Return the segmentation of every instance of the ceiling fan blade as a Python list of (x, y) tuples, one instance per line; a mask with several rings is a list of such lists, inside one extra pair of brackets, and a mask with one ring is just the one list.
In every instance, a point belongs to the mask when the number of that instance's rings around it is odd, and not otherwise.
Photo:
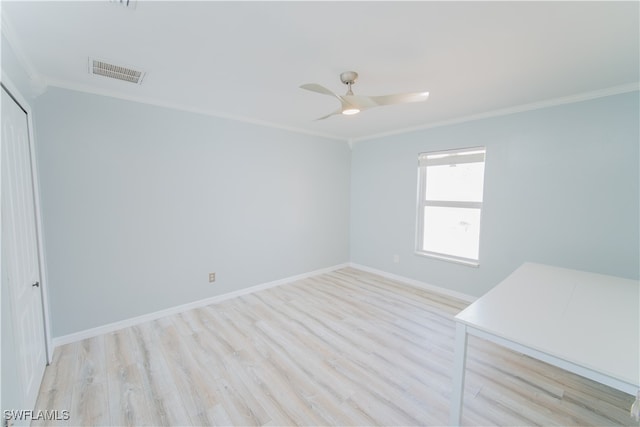
[(345, 103), (346, 104), (357, 108), (362, 111), (369, 108), (375, 107), (379, 105), (373, 98), (375, 97), (362, 96), (358, 95), (346, 95), (342, 96), (343, 104), (343, 108)]
[(379, 106), (386, 105), (401, 104), (405, 103), (418, 102), (426, 101), (429, 95), (429, 92), (414, 92), (416, 93), (394, 94), (394, 95), (376, 96), (368, 97)]
[(341, 98), (330, 90), (318, 84), (315, 84), (311, 83), (309, 84), (304, 84), (300, 86), (300, 88), (319, 93), (332, 96), (337, 98), (339, 99)]
[(316, 121), (323, 120), (334, 115), (340, 115), (342, 112), (342, 108), (340, 109), (335, 111), (329, 114), (316, 119), (314, 120)]
[(369, 96), (353, 95), (352, 86), (359, 75), (353, 71), (349, 71), (341, 74), (340, 79), (348, 88), (347, 92), (344, 96), (340, 96), (323, 86), (314, 83), (302, 84), (300, 88), (318, 93), (332, 96), (339, 100), (341, 104), (341, 108), (325, 116), (321, 117), (315, 120), (323, 120), (334, 115), (344, 114), (345, 115), (352, 115), (357, 114), (364, 110), (380, 106), (427, 101), (430, 92), (418, 92), (377, 96)]

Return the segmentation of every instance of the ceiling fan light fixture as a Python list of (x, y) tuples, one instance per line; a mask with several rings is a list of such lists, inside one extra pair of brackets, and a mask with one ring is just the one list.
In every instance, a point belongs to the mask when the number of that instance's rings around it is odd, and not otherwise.
[(347, 71), (340, 74), (340, 79), (343, 84), (347, 85), (347, 93), (343, 96), (338, 95), (323, 86), (313, 83), (302, 84), (299, 88), (326, 95), (339, 99), (342, 107), (315, 120), (323, 120), (335, 115), (354, 115), (371, 108), (383, 106), (416, 102), (422, 102), (427, 100), (429, 93), (425, 91), (421, 92), (405, 93), (380, 96), (358, 96), (353, 93), (352, 86), (359, 75), (353, 71)]

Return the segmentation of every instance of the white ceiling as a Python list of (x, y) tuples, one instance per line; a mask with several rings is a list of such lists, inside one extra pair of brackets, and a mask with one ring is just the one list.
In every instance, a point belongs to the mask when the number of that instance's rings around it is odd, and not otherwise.
[[(81, 90), (353, 140), (415, 128), (561, 98), (626, 91), (639, 85), (639, 2), (324, 2), (234, 2), (138, 1), (132, 10), (106, 0), (65, 2), (2, 2), (3, 32), (27, 67), (43, 84)], [(313, 120), (338, 108), (337, 99), (299, 89), (300, 84), (315, 82), (341, 94), (345, 91), (337, 76), (345, 70), (355, 70), (361, 75), (353, 89), (356, 94), (379, 95), (401, 92), (430, 91), (428, 102), (371, 109), (355, 116), (335, 116), (323, 121)], [(87, 63), (90, 56), (141, 69), (148, 73), (141, 86), (89, 74)]]

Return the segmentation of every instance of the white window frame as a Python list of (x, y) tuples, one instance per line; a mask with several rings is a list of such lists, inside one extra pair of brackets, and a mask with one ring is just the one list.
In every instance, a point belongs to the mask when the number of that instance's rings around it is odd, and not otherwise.
[[(449, 165), (481, 161), (486, 162), (486, 147), (475, 147), (420, 153), (418, 157), (418, 183), (416, 241), (416, 254), (423, 256), (454, 262), (478, 268), (480, 256), (478, 251), (478, 259), (473, 259), (455, 255), (424, 250), (424, 211), (427, 206), (480, 209), (480, 222), (482, 217), (482, 208), (483, 202), (469, 201), (452, 201), (426, 200), (426, 180), (427, 168), (431, 166), (450, 164)], [(480, 245), (480, 236), (477, 244)]]

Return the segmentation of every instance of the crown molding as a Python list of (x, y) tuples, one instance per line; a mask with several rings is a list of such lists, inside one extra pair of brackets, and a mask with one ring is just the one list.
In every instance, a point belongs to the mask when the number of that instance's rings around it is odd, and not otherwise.
[(640, 91), (640, 82), (616, 86), (600, 90), (545, 100), (467, 116), (379, 133), (358, 137), (349, 137), (312, 131), (271, 122), (183, 105), (145, 97), (138, 97), (105, 90), (97, 89), (91, 86), (50, 79), (40, 79), (46, 86), (55, 87), (151, 105), (225, 119), (302, 134), (346, 142), (351, 150), (356, 143), (433, 128), (496, 117), (590, 100), (629, 92)]
[(301, 134), (346, 142), (351, 150), (356, 143), (390, 136), (404, 134), (428, 129), (512, 114), (590, 100), (629, 92), (640, 91), (640, 82), (616, 86), (600, 90), (545, 100), (467, 116), (379, 133), (358, 137), (349, 137), (319, 132), (283, 125), (277, 123), (187, 106), (145, 97), (138, 97), (95, 88), (95, 87), (58, 80), (39, 78), (45, 87), (49, 86), (114, 98), (214, 117), (232, 120), (255, 125), (288, 131)]
[(636, 82), (588, 92), (505, 108), (447, 120), (393, 130), (385, 132), (357, 137), (343, 136), (299, 128), (262, 120), (189, 106), (170, 102), (162, 101), (152, 98), (127, 95), (109, 90), (98, 89), (92, 86), (49, 78), (38, 73), (36, 69), (26, 55), (12, 24), (6, 16), (2, 14), (0, 24), (1, 32), (13, 50), (20, 64), (25, 71), (31, 83), (32, 96), (36, 97), (45, 91), (48, 86), (57, 87), (70, 90), (87, 93), (188, 112), (282, 130), (317, 137), (346, 142), (351, 150), (356, 143), (375, 139), (472, 121), (507, 115), (578, 102), (640, 90), (640, 82)]
[(20, 66), (24, 69), (31, 84), (31, 96), (35, 98), (41, 94), (50, 86), (151, 105), (225, 119), (307, 135), (345, 142), (352, 149), (356, 143), (385, 137), (478, 120), (573, 103), (640, 90), (640, 82), (636, 82), (593, 91), (500, 109), (421, 125), (397, 129), (385, 132), (355, 137), (344, 136), (310, 130), (252, 118), (178, 104), (147, 97), (132, 96), (108, 90), (100, 89), (87, 85), (74, 83), (51, 78), (38, 72), (26, 54), (12, 24), (6, 14), (1, 14), (0, 31), (15, 54)]
[(72, 83), (65, 81), (53, 79), (47, 79), (47, 85), (51, 87), (55, 87), (80, 92), (103, 96), (160, 107), (225, 119), (292, 132), (312, 136), (347, 142), (347, 138), (331, 134), (316, 132), (257, 119), (193, 107), (176, 103), (168, 102), (146, 97), (128, 95), (108, 90), (103, 90), (87, 85)]
[(414, 132), (428, 129), (495, 117), (503, 116), (512, 114), (580, 102), (620, 94), (632, 92), (640, 90), (640, 82), (637, 82), (628, 84), (616, 86), (600, 90), (593, 91), (531, 103), (486, 112), (417, 126), (404, 128), (395, 130), (361, 137), (351, 138), (350, 140), (352, 144), (369, 140), (378, 139), (384, 137)]
[(16, 34), (13, 26), (6, 14), (1, 14), (0, 23), (0, 30), (5, 39), (13, 51), (18, 61), (20, 66), (24, 69), (31, 84), (32, 95), (35, 97), (42, 93), (46, 88), (46, 83), (44, 78), (37, 71), (33, 64), (25, 53), (19, 38)]

